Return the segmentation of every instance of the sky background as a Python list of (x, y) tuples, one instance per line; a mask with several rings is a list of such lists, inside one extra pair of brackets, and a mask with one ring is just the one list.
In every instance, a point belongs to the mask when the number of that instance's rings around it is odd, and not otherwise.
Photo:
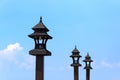
[(120, 75), (119, 77), (120, 71), (120, 0), (0, 0), (0, 56), (0, 80), (35, 80), (35, 57), (28, 54), (30, 50), (34, 48), (34, 41), (27, 36), (33, 32), (31, 28), (39, 22), (41, 15), (43, 19), (43, 22), (47, 27), (50, 30), (48, 34), (54, 38), (48, 41), (47, 45), (47, 49), (52, 52), (52, 56), (45, 57), (45, 80), (73, 80), (73, 68), (69, 66), (72, 62), (72, 60), (69, 56), (72, 54), (71, 52), (76, 46), (82, 56), (79, 62), (83, 65), (79, 69), (79, 74), (80, 80), (85, 80), (85, 70), (82, 68), (86, 65), (82, 62), (88, 51), (93, 61), (92, 65), (93, 69), (91, 71), (91, 80), (120, 80)]

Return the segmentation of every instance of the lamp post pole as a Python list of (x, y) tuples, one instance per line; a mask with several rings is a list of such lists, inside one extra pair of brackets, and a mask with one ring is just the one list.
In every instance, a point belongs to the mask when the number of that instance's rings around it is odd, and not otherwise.
[(86, 80), (90, 80), (90, 69), (86, 69)]
[(79, 69), (78, 66), (75, 66), (74, 69), (74, 80), (79, 80), (79, 71), (78, 73)]
[(79, 62), (79, 58), (83, 56), (80, 56), (79, 53), (81, 52), (78, 51), (76, 47), (75, 48), (72, 52), (72, 55), (70, 56), (73, 60), (73, 64), (72, 62), (71, 66), (74, 67), (74, 80), (79, 80), (79, 66), (81, 66), (81, 64)]
[(32, 55), (36, 56), (36, 73), (35, 76), (36, 74), (35, 80), (44, 80), (44, 56), (50, 56), (51, 54), (51, 52), (46, 49), (46, 44), (48, 40), (48, 39), (52, 39), (53, 38), (46, 33), (49, 31), (43, 23), (42, 21), (42, 17), (40, 17), (40, 22), (37, 24), (32, 28), (34, 31), (35, 32), (29, 35), (28, 36), (33, 39), (35, 44), (35, 48), (29, 51), (29, 54)]
[(36, 56), (36, 80), (44, 80), (44, 56)]

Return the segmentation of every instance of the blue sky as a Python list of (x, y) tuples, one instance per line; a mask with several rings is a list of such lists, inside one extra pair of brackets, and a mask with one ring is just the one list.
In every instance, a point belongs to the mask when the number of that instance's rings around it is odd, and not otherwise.
[(35, 80), (35, 57), (28, 54), (29, 50), (34, 49), (34, 44), (32, 39), (27, 36), (33, 32), (31, 28), (39, 22), (40, 16), (44, 17), (43, 18), (43, 22), (47, 27), (50, 30), (48, 34), (54, 38), (48, 41), (47, 46), (48, 50), (52, 52), (52, 56), (45, 57), (45, 80), (73, 80), (73, 68), (69, 66), (72, 62), (72, 60), (69, 56), (71, 55), (71, 52), (74, 48), (76, 44), (78, 49), (81, 53), (82, 57), (80, 60), (82, 67), (79, 68), (79, 72), (80, 80), (85, 80), (85, 75), (84, 64), (82, 61), (87, 53), (88, 51), (94, 61), (92, 65), (93, 69), (91, 72), (91, 80), (120, 80), (120, 57), (119, 59), (120, 53), (120, 21), (120, 0), (18, 0), (0, 0), (0, 38), (1, 36), (0, 43), (0, 80), (22, 80), (26, 79), (31, 80)]

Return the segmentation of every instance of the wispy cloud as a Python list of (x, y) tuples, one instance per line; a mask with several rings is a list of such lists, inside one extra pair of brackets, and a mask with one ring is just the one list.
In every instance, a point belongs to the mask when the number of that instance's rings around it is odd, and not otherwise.
[(104, 68), (105, 67), (112, 68), (113, 66), (114, 65), (105, 61), (102, 61), (101, 64)]
[(32, 56), (26, 56), (26, 57), (23, 62), (20, 62), (16, 64), (19, 65), (20, 68), (24, 68), (28, 70), (33, 68), (34, 66), (34, 57)]
[(110, 61), (106, 60), (102, 60), (100, 61), (94, 61), (91, 66), (92, 66), (93, 69), (99, 69), (103, 68), (112, 69), (120, 68), (120, 61), (116, 62), (111, 61), (109, 60)]
[(113, 68), (120, 68), (120, 62), (113, 62), (115, 63), (105, 61), (101, 61), (101, 65), (102, 67)]

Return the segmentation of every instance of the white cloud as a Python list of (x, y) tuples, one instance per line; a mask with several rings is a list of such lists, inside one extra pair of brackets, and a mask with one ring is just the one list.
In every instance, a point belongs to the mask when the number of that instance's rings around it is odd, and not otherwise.
[[(12, 63), (12, 64), (17, 66), (18, 67), (26, 69), (29, 69), (33, 67), (34, 65), (34, 59), (33, 61), (34, 57), (24, 53), (23, 48), (24, 47), (20, 47), (22, 46), (18, 43), (13, 43), (15, 44), (9, 44), (5, 49), (1, 50), (0, 51), (0, 63)], [(6, 64), (1, 64), (3, 66)]]
[(17, 53), (17, 52), (22, 51), (23, 48), (21, 47), (19, 43), (14, 43), (16, 44), (9, 44), (5, 49), (1, 50), (0, 51), (0, 57), (5, 58), (9, 60), (13, 60), (15, 57)]

